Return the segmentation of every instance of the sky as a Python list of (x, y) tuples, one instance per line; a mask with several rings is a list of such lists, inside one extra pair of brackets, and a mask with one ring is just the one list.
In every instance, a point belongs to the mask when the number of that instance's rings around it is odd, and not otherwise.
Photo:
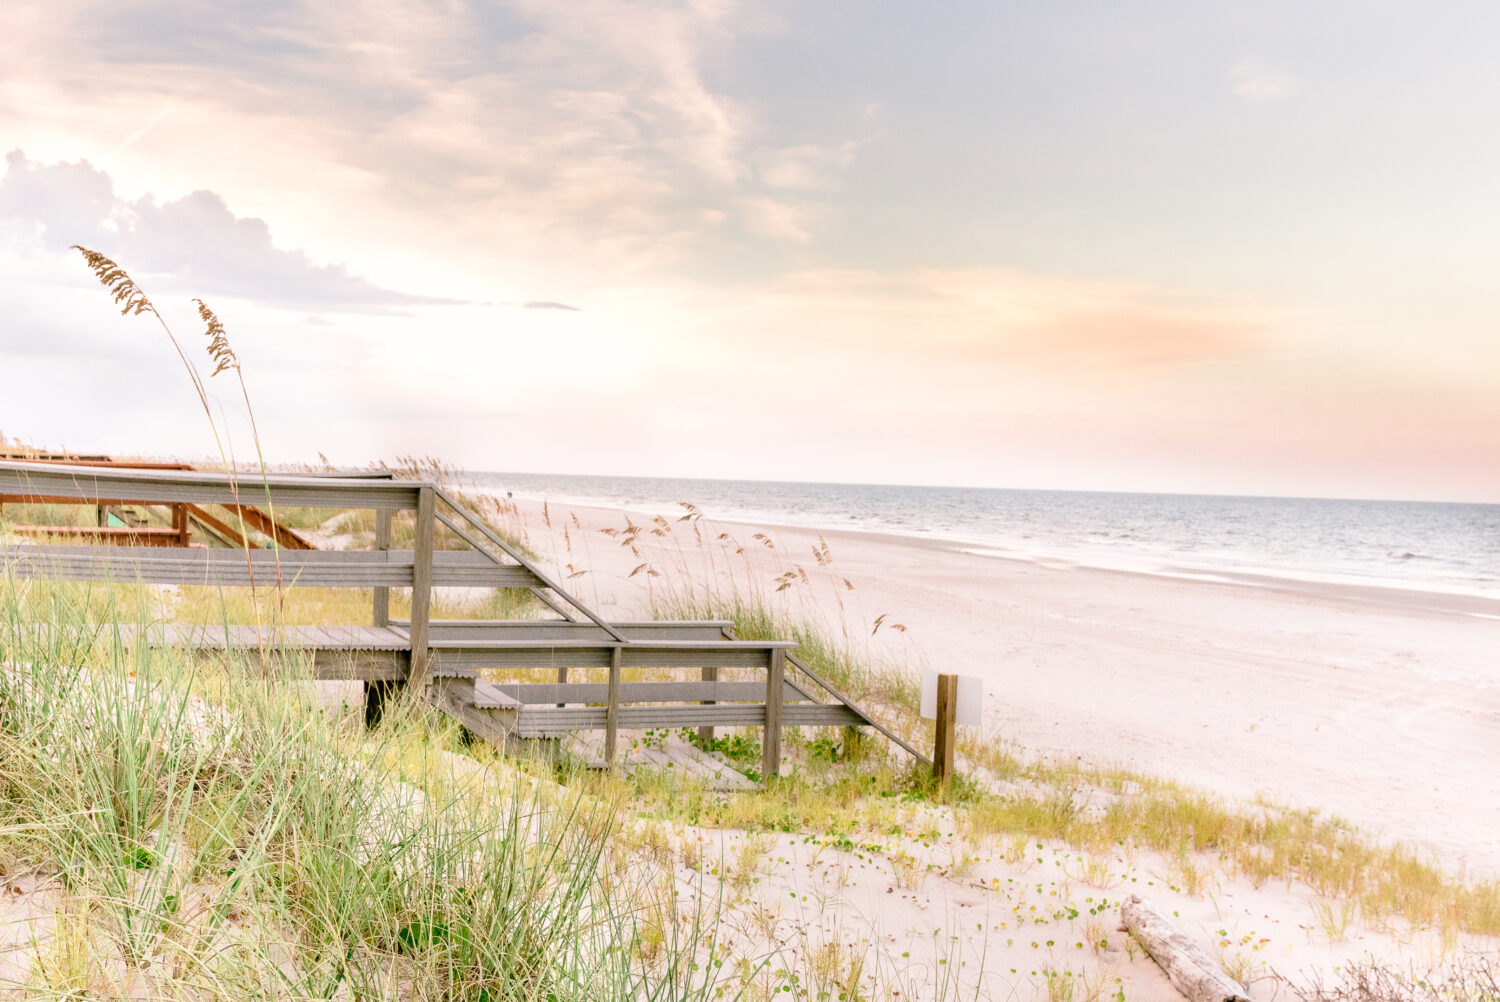
[[(821, 2), (380, 2), (6, 0), (0, 25), (0, 434), (57, 447), (134, 454), (212, 456), (215, 438), (178, 355), (151, 317), (120, 317), (71, 245), (101, 250), (129, 270), (205, 377), (210, 368), (196, 296), (226, 323), (268, 459), (349, 464), (427, 454), (475, 470), (1500, 501), (1500, 83), (1492, 58), (1500, 5), (1358, 2)], [(238, 384), (212, 377), (213, 420), (239, 458), (253, 451)]]

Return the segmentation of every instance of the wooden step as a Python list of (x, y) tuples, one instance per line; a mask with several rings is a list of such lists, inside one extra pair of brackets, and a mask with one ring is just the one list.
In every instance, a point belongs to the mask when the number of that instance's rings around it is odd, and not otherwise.
[[(706, 752), (674, 736), (647, 744), (632, 740), (632, 736), (621, 733), (617, 766), (627, 772), (642, 769), (673, 771), (701, 781), (713, 789), (724, 791), (755, 790), (758, 785), (717, 755)], [(597, 732), (582, 732), (570, 736), (564, 743), (565, 747), (592, 768), (606, 768), (603, 758), (603, 735)]]

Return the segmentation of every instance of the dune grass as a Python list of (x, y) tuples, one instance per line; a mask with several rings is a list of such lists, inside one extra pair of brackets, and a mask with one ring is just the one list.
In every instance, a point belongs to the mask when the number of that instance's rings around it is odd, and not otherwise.
[(704, 944), (678, 928), (643, 952), (643, 921), (634, 887), (596, 879), (617, 816), (594, 798), (546, 796), (481, 748), (459, 756), (459, 730), (439, 715), (409, 702), (372, 733), (355, 717), (319, 706), (311, 685), (292, 676), (266, 682), (244, 671), (190, 664), (178, 655), (128, 647), (113, 624), (139, 621), (140, 607), (96, 603), (81, 586), (0, 581), (0, 865), (11, 882), (29, 881), (31, 899), (45, 901), (16, 948), (0, 955), (0, 981), (25, 998), (90, 996), (489, 999), (706, 998), (714, 976)]

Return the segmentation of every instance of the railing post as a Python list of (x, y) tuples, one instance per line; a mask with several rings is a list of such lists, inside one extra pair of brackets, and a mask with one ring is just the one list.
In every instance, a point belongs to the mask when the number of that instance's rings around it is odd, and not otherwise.
[(190, 546), (190, 535), (188, 511), (187, 505), (178, 503), (171, 506), (173, 528), (177, 534), (176, 546), (184, 548)]
[[(698, 735), (700, 743), (707, 749), (711, 748), (715, 737), (715, 728), (712, 724), (698, 727)], [(701, 679), (706, 682), (717, 682), (719, 671), (717, 667), (703, 667), (701, 671)], [(704, 700), (702, 705), (714, 705), (717, 701), (711, 700)]]
[(781, 723), (784, 700), (785, 652), (780, 647), (770, 650), (767, 678), (764, 734), (763, 738), (762, 779), (778, 774), (781, 755)]
[(613, 767), (616, 757), (617, 749), (622, 653), (622, 648), (617, 645), (612, 647), (608, 681), (606, 719), (604, 750), (604, 762), (607, 767)]
[(946, 781), (953, 774), (958, 675), (954, 674), (938, 674), (937, 689), (933, 773), (935, 779), (940, 782)]
[(413, 579), (409, 636), (411, 651), (411, 663), (407, 684), (418, 691), (426, 684), (429, 658), (429, 627), (435, 527), (434, 490), (429, 484), (419, 488), (415, 525)]
[[(391, 547), (392, 533), (392, 511), (382, 508), (375, 511), (375, 530), (374, 549), (378, 551), (389, 551)], [(390, 591), (389, 587), (375, 587), (373, 591), (373, 626), (386, 627), (390, 625), (389, 605)]]

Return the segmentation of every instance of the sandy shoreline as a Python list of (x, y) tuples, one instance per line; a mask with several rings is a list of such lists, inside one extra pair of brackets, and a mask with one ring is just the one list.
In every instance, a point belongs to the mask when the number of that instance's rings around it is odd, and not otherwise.
[[(789, 563), (853, 584), (853, 591), (807, 589), (793, 600), (814, 605), (824, 618), (863, 632), (881, 614), (908, 627), (905, 634), (881, 633), (911, 660), (984, 679), (986, 731), (1037, 753), (1078, 757), (1181, 780), (1239, 799), (1260, 796), (1341, 816), (1372, 835), (1416, 843), (1452, 866), (1476, 874), (1500, 874), (1500, 803), (1486, 794), (1500, 750), (1500, 664), (1500, 603), (1464, 596), (1254, 577), (1210, 582), (965, 553), (963, 543), (846, 530), (824, 532), (835, 561), (830, 569), (813, 566), (818, 531), (725, 522), (702, 534), (707, 539), (725, 531), (755, 558), (743, 573), (762, 586)], [(642, 514), (571, 504), (550, 505), (550, 530), (539, 502), (517, 500), (534, 547), (589, 571), (569, 584), (611, 615), (638, 614), (649, 601), (650, 576), (629, 574), (642, 563), (722, 568), (723, 562), (683, 544), (680, 524), (665, 538), (640, 533), (634, 554), (599, 530), (649, 522)], [(756, 531), (774, 541), (774, 551), (750, 540)]]

